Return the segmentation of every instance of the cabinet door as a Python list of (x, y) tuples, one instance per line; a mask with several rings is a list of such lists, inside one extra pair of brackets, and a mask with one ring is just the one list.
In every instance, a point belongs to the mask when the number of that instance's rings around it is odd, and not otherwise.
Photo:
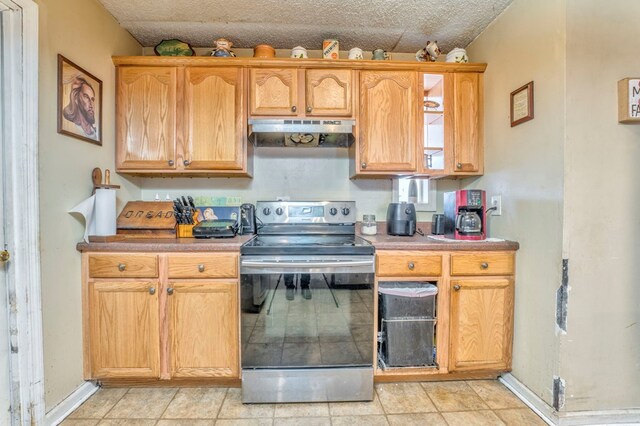
[(176, 129), (176, 104), (177, 70), (173, 67), (117, 67), (117, 74), (117, 135), (117, 168), (121, 170), (144, 169), (171, 170), (175, 169)]
[(298, 111), (301, 107), (298, 103), (298, 75), (296, 69), (250, 69), (250, 115), (261, 115), (294, 116), (298, 115)]
[(243, 70), (237, 67), (223, 68), (187, 67), (185, 71), (185, 95), (184, 134), (183, 164), (185, 169), (228, 170), (241, 170), (244, 165), (245, 121)]
[(188, 281), (182, 282), (172, 281), (169, 290), (172, 294), (168, 296), (171, 370), (172, 377), (239, 377), (239, 355), (237, 282)]
[(305, 72), (306, 88), (306, 107), (305, 111), (307, 116), (352, 116), (352, 97), (354, 77), (355, 71), (346, 69), (341, 70), (323, 69), (310, 69)]
[(476, 73), (454, 73), (454, 95), (455, 99), (454, 126), (454, 149), (453, 172), (481, 172), (482, 149), (481, 142), (481, 113), (482, 103), (480, 85), (480, 75)]
[(451, 281), (451, 317), (450, 370), (455, 371), (488, 369), (508, 370), (511, 365), (513, 323), (513, 281), (509, 278), (499, 278), (497, 279), (464, 279)]
[(406, 71), (364, 71), (360, 72), (359, 161), (357, 169), (360, 173), (372, 172), (416, 172), (416, 154), (418, 143), (416, 137), (418, 124), (416, 118), (419, 109), (416, 103), (419, 98), (417, 90), (417, 73)]
[(90, 281), (89, 307), (90, 341), (92, 378), (158, 378), (160, 371), (160, 343), (157, 281), (132, 282), (112, 281)]

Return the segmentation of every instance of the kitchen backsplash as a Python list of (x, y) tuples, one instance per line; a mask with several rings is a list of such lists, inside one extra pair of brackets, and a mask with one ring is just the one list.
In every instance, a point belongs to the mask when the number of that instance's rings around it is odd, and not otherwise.
[[(285, 150), (278, 148), (259, 148), (254, 151), (254, 178), (148, 178), (140, 180), (143, 200), (153, 200), (157, 193), (163, 200), (167, 194), (172, 198), (181, 195), (188, 194), (196, 197), (234, 197), (243, 203), (254, 203), (259, 200), (274, 200), (278, 197), (287, 196), (292, 200), (352, 200), (356, 202), (359, 221), (363, 214), (375, 214), (379, 221), (386, 218), (386, 209), (392, 198), (392, 181), (388, 179), (349, 179), (349, 158), (347, 149), (310, 149)], [(460, 188), (457, 181), (437, 181), (438, 211), (442, 213), (442, 193)], [(418, 220), (430, 221), (433, 212), (418, 212)]]

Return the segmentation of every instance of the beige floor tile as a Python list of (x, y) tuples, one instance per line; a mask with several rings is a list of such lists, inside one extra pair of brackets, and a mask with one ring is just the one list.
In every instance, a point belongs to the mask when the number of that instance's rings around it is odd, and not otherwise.
[(504, 423), (498, 418), (496, 414), (489, 410), (482, 410), (478, 411), (452, 412), (441, 413), (442, 414), (449, 426), (504, 426)]
[(331, 418), (331, 422), (332, 426), (384, 426), (389, 425), (385, 416), (381, 415), (365, 415), (363, 416), (340, 416)]
[(274, 404), (242, 404), (241, 395), (241, 389), (237, 388), (232, 388), (227, 391), (227, 395), (218, 416), (221, 419), (235, 419), (258, 418), (269, 418), (273, 417), (274, 411)]
[(275, 404), (275, 418), (294, 417), (324, 417), (329, 416), (329, 408), (328, 403), (297, 403), (293, 404)]
[(329, 417), (291, 417), (287, 418), (274, 418), (274, 426), (298, 426), (302, 425), (307, 426), (331, 426), (331, 421)]
[(469, 385), (484, 401), (491, 409), (518, 408), (522, 408), (527, 407), (520, 400), (501, 383), (496, 380), (478, 380), (476, 381), (466, 381)]
[(215, 426), (269, 426), (273, 425), (273, 419), (269, 418), (258, 418), (254, 419), (228, 419), (216, 420)]
[(385, 383), (375, 385), (377, 394), (384, 409), (387, 414), (401, 414), (410, 413), (433, 412), (437, 411), (426, 392), (419, 383)]
[(124, 388), (111, 388), (109, 389), (101, 388), (79, 407), (69, 416), (69, 419), (76, 419), (80, 418), (85, 419), (102, 419), (108, 411), (112, 409), (117, 402), (121, 399), (128, 389)]
[(162, 416), (163, 419), (215, 419), (218, 413), (227, 392), (227, 388), (180, 388)]
[(97, 426), (154, 426), (158, 420), (153, 419), (106, 419), (99, 422)]
[(67, 418), (62, 422), (59, 424), (62, 426), (94, 426), (98, 424), (99, 420), (100, 419), (73, 419)]
[(489, 409), (489, 408), (471, 387), (467, 383), (460, 381), (454, 381), (450, 382), (425, 382), (421, 384), (439, 411), (459, 411)]
[(156, 419), (160, 417), (165, 410), (178, 390), (174, 388), (131, 388), (106, 415), (105, 418), (112, 419)]
[(502, 420), (506, 425), (512, 426), (545, 426), (546, 424), (541, 418), (528, 408), (521, 408), (519, 409), (512, 409), (496, 410), (494, 411)]
[(399, 414), (387, 415), (388, 422), (392, 426), (426, 426), (424, 425), (433, 426), (447, 426), (446, 422), (440, 414), (436, 413), (415, 413), (411, 414)]
[(330, 416), (342, 416), (355, 415), (357, 416), (366, 415), (385, 414), (377, 395), (375, 395), (373, 401), (361, 402), (345, 402), (329, 403)]
[(181, 419), (180, 420), (174, 419), (161, 419), (155, 426), (214, 426), (215, 422), (216, 421), (212, 419), (208, 420)]

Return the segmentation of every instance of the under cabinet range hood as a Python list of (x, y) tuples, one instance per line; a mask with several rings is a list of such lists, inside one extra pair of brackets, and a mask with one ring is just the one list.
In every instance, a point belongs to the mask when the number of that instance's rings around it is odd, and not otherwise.
[(340, 119), (336, 120), (310, 119), (249, 119), (249, 140), (258, 147), (340, 147), (345, 148), (350, 146), (354, 141), (353, 135), (355, 120), (346, 120)]

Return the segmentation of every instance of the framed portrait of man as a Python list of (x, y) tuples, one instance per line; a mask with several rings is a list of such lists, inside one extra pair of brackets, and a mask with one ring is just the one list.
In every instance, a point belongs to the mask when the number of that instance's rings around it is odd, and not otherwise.
[(58, 133), (70, 136), (102, 146), (102, 81), (63, 56), (58, 54)]

